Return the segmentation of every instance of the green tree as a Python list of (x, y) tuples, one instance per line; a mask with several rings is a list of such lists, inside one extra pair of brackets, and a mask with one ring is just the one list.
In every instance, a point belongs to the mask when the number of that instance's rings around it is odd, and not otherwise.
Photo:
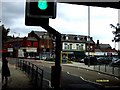
[(112, 24), (110, 24), (111, 28), (114, 28), (116, 30), (114, 31), (113, 32), (113, 33), (115, 36), (113, 40), (111, 41), (120, 42), (120, 24), (118, 22), (116, 26), (115, 26)]

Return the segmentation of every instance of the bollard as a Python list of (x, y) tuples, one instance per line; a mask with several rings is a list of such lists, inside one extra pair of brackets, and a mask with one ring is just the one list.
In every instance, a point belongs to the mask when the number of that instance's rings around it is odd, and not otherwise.
[(105, 66), (105, 73), (107, 71), (106, 68), (106, 63)]
[(99, 66), (99, 72), (100, 70), (100, 64)]
[(58, 90), (60, 86), (57, 85), (60, 85), (61, 72), (61, 65), (58, 70), (58, 66), (56, 69), (56, 66), (52, 66), (51, 71), (51, 86), (55, 88), (55, 90)]
[(38, 67), (36, 65), (36, 70), (34, 71), (36, 71), (35, 75), (36, 73), (35, 78), (35, 86), (38, 87), (37, 78), (38, 80)]
[(112, 74), (114, 74), (114, 67), (112, 67)]

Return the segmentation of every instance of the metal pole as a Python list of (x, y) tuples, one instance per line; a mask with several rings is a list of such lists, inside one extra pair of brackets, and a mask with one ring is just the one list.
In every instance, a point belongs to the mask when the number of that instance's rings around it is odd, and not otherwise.
[(90, 67), (90, 6), (88, 6), (88, 67)]
[(55, 37), (56, 35), (56, 38), (55, 43), (56, 41), (55, 53), (56, 57), (55, 58), (55, 66), (52, 67), (52, 73), (51, 71), (52, 76), (51, 74), (51, 80), (53, 77), (55, 79), (52, 81), (52, 79), (51, 82), (53, 82), (53, 84), (53, 85), (55, 89), (56, 90), (60, 89), (60, 85), (61, 87), (60, 83), (61, 75), (61, 71), (60, 58), (61, 51), (62, 47), (61, 42), (61, 33), (60, 33), (50, 26), (48, 25), (42, 25), (41, 27), (45, 29), (50, 33), (52, 33)]

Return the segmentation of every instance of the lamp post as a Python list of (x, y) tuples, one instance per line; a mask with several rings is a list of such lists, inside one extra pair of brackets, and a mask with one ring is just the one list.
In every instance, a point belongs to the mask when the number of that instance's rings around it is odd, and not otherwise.
[(90, 6), (88, 6), (88, 68), (90, 65)]
[(17, 61), (18, 55), (18, 48), (19, 40), (18, 39), (20, 35), (20, 33), (15, 32), (13, 33), (18, 34), (17, 41), (16, 49), (17, 51), (16, 62), (16, 70), (17, 68), (17, 63), (18, 59)]

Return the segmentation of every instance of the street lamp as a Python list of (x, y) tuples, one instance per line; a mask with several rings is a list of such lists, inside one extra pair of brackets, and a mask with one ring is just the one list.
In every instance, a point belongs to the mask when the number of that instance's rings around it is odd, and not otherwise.
[(18, 59), (17, 61), (18, 56), (18, 52), (19, 44), (18, 46), (19, 42), (19, 39), (18, 41), (20, 34), (20, 33), (15, 32), (13, 33), (18, 34), (17, 40), (16, 51), (17, 49), (17, 54), (16, 58), (17, 56), (16, 61), (16, 70), (17, 68), (17, 63)]
[(90, 6), (88, 6), (88, 68), (90, 65)]

